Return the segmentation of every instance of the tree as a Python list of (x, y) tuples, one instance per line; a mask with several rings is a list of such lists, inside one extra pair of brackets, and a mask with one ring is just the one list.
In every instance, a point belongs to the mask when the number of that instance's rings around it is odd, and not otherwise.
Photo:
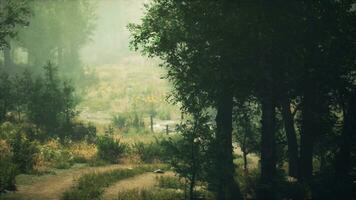
[(79, 52), (82, 47), (89, 41), (94, 28), (95, 16), (93, 8), (95, 1), (75, 0), (56, 1), (46, 0), (41, 2), (36, 1), (32, 2), (31, 6), (35, 14), (31, 20), (29, 26), (20, 31), (18, 36), (19, 46), (25, 48), (28, 54), (28, 64), (40, 71), (39, 67), (44, 65), (49, 61), (60, 66), (60, 73), (68, 76), (72, 78), (76, 78), (77, 72), (82, 73)]
[(29, 0), (2, 0), (0, 3), (0, 50), (2, 50), (4, 54), (4, 66), (8, 68), (11, 66), (12, 62), (10, 54), (10, 39), (15, 37), (18, 31), (18, 27), (20, 27), (28, 25), (30, 14)]
[(235, 136), (237, 141), (241, 149), (243, 158), (244, 166), (244, 170), (247, 175), (248, 171), (248, 165), (247, 158), (248, 154), (253, 153), (260, 153), (260, 125), (257, 118), (260, 115), (258, 106), (249, 103), (245, 103), (237, 108), (238, 109), (235, 113), (235, 117), (238, 119), (235, 119), (237, 128), (236, 127)]
[[(218, 31), (234, 25), (233, 18), (228, 18), (222, 17), (221, 13), (226, 11), (229, 16), (233, 16), (232, 9), (226, 9), (236, 6), (234, 3), (226, 5), (221, 2), (198, 2), (154, 1), (148, 8), (147, 15), (143, 18), (142, 25), (130, 25), (133, 36), (133, 45), (135, 48), (142, 47), (142, 52), (152, 56), (156, 56), (165, 61), (164, 65), (168, 71), (168, 77), (173, 83), (175, 89), (174, 96), (178, 102), (182, 103), (184, 108), (189, 112), (193, 111), (192, 107), (195, 103), (202, 106), (204, 101), (208, 107), (210, 105), (217, 110), (216, 121), (217, 126), (216, 133), (217, 152), (216, 169), (221, 175), (216, 177), (215, 191), (219, 199), (242, 199), (238, 186), (234, 180), (234, 169), (232, 151), (232, 119), (233, 97), (232, 78), (234, 74), (226, 73), (231, 71), (234, 66), (234, 62), (227, 56), (233, 47), (227, 39), (230, 35), (226, 35)], [(202, 17), (199, 12), (211, 13)], [(209, 24), (214, 21), (213, 27)]]
[(0, 92), (1, 90), (0, 97), (0, 122), (3, 122), (6, 118), (7, 113), (12, 110), (13, 106), (14, 95), (13, 94), (13, 86), (12, 81), (7, 73), (1, 73), (0, 76)]
[(196, 199), (195, 190), (196, 185), (197, 181), (205, 180), (206, 171), (204, 170), (207, 166), (210, 155), (208, 151), (209, 144), (212, 140), (212, 131), (207, 123), (209, 118), (197, 112), (191, 119), (181, 123), (177, 128), (177, 130), (180, 134), (181, 138), (178, 140), (171, 140), (166, 144), (168, 150), (172, 156), (170, 159), (170, 163), (174, 168), (177, 173), (188, 180), (189, 188), (189, 199), (193, 200)]

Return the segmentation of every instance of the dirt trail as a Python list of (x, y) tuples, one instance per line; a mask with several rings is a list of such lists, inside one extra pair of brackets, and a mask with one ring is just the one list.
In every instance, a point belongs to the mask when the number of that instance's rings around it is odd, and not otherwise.
[(155, 186), (157, 182), (157, 177), (162, 176), (174, 176), (174, 173), (170, 172), (169, 172), (162, 174), (155, 174), (157, 173), (149, 172), (151, 173), (147, 173), (143, 174), (130, 178), (120, 181), (106, 189), (103, 195), (103, 199), (106, 200), (112, 200), (116, 199), (119, 192), (122, 191), (134, 189), (145, 189), (150, 188)]
[(108, 165), (110, 166), (96, 167), (89, 167), (85, 168), (73, 169), (66, 170), (57, 174), (46, 177), (31, 184), (27, 185), (18, 185), (18, 191), (6, 194), (2, 197), (0, 199), (11, 200), (20, 200), (18, 199), (25, 200), (59, 200), (62, 194), (67, 190), (74, 184), (74, 180), (78, 178), (83, 174), (91, 172), (102, 172), (111, 170), (115, 169), (126, 168), (132, 167), (128, 165)]

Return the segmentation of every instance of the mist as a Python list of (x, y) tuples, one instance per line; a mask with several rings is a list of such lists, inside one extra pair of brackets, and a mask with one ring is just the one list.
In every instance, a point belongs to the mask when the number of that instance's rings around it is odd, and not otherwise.
[(82, 61), (85, 65), (96, 66), (108, 64), (116, 64), (128, 59), (132, 61), (145, 59), (138, 53), (130, 50), (129, 46), (130, 34), (126, 26), (130, 23), (137, 23), (142, 16), (144, 9), (144, 4), (148, 2), (148, 0), (105, 0), (97, 2), (95, 13), (96, 14), (95, 29), (89, 43), (83, 47), (80, 53)]

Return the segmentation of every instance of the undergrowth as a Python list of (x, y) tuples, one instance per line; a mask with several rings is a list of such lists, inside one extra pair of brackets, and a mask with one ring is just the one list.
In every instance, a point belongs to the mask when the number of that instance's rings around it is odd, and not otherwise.
[(155, 170), (155, 169), (165, 167), (162, 165), (143, 165), (145, 166), (140, 166), (136, 168), (130, 169), (118, 169), (107, 172), (99, 173), (96, 172), (92, 173), (86, 174), (79, 178), (77, 184), (73, 186), (70, 190), (65, 192), (61, 200), (92, 200), (99, 199), (104, 191), (105, 188), (109, 186), (118, 181), (135, 176), (141, 174)]

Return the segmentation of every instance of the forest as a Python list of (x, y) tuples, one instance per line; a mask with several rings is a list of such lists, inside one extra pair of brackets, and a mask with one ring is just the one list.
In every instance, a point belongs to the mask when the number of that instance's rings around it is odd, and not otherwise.
[(0, 199), (15, 200), (57, 199), (62, 200), (196, 200), (291, 199), (295, 200), (312, 199), (356, 199), (356, 0), (273, 1), (185, 0), (0, 0)]

